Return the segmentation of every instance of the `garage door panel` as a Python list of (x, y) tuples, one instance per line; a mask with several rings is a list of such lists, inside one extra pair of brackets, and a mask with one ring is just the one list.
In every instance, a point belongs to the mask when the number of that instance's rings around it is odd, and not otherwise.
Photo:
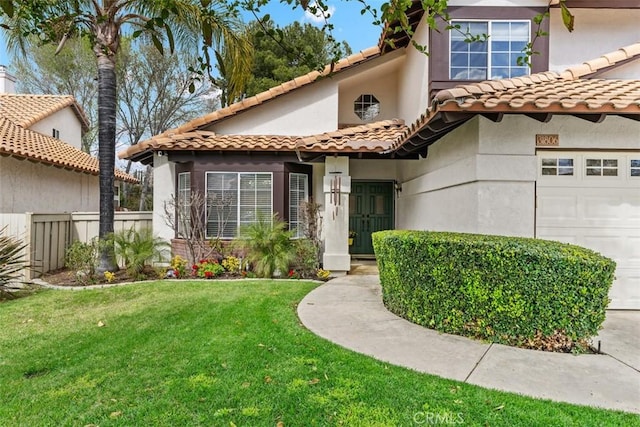
[(559, 220), (568, 220), (575, 221), (578, 217), (577, 205), (578, 206), (577, 196), (550, 195), (546, 195), (543, 197), (538, 197), (538, 204), (539, 220), (545, 220), (545, 219), (554, 221)]
[[(609, 307), (623, 309), (640, 309), (640, 180), (631, 174), (631, 160), (640, 157), (640, 153), (574, 152), (538, 152), (540, 168), (536, 188), (537, 194), (536, 217), (536, 237), (579, 245), (596, 251), (616, 261), (616, 277), (610, 293), (611, 302)], [(570, 159), (574, 167), (572, 176), (542, 175), (542, 159), (556, 156), (559, 159)], [(597, 165), (605, 166), (614, 164), (596, 159), (617, 159), (615, 176), (588, 176), (588, 173), (598, 172)], [(554, 162), (546, 161), (547, 166)]]

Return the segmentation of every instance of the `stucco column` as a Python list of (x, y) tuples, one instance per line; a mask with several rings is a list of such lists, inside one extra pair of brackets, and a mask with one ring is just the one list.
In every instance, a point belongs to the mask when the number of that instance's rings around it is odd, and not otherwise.
[(323, 267), (335, 274), (344, 274), (350, 270), (351, 259), (348, 248), (349, 195), (351, 188), (351, 178), (349, 174), (349, 157), (326, 157), (325, 162), (325, 175), (323, 179), (324, 205), (324, 218), (323, 222), (324, 242)]

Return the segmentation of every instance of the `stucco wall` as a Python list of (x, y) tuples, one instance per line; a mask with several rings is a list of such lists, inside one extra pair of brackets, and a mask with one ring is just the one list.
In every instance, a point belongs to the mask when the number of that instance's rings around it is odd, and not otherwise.
[(153, 198), (153, 230), (154, 234), (164, 239), (169, 241), (176, 236), (172, 228), (166, 224), (164, 207), (166, 202), (170, 201), (175, 193), (176, 183), (175, 164), (169, 162), (167, 156), (159, 156), (156, 152), (154, 155), (154, 175)]
[[(406, 57), (404, 67), (399, 71), (398, 90), (398, 96), (402, 100), (398, 102), (398, 117), (404, 120), (408, 124), (413, 123), (422, 114), (426, 111), (428, 99), (428, 84), (429, 80), (428, 65), (429, 57), (415, 49), (411, 44), (406, 49)], [(419, 44), (425, 46), (429, 46), (429, 30), (423, 19), (414, 35), (414, 40)]]
[[(400, 228), (442, 230), (523, 236), (534, 236), (535, 150), (527, 148), (520, 138), (510, 135), (492, 134), (485, 129), (485, 119), (476, 118), (430, 147), (427, 159), (402, 161), (397, 167), (402, 189), (396, 202), (396, 226)], [(511, 126), (507, 125), (502, 130), (506, 130)]]
[[(563, 71), (569, 67), (600, 56), (631, 44), (636, 43), (640, 40), (640, 9), (579, 9), (574, 7), (570, 9), (575, 16), (575, 30), (569, 34), (563, 24), (559, 9), (553, 9), (551, 13), (550, 38), (550, 71)], [(640, 64), (633, 67), (627, 67), (624, 74), (609, 73), (611, 77), (630, 78), (638, 78)], [(635, 77), (628, 72), (632, 69), (636, 69)]]
[(535, 151), (535, 134), (557, 134), (559, 138), (559, 149), (640, 149), (640, 122), (615, 116), (608, 116), (602, 123), (593, 123), (571, 116), (565, 116), (555, 115), (547, 124), (522, 116), (510, 116), (506, 115), (501, 123), (495, 123), (484, 119), (480, 121), (482, 140), (482, 152), (487, 153), (506, 151), (532, 155)]
[(397, 177), (403, 188), (396, 202), (396, 227), (403, 228), (461, 231), (522, 236), (533, 236), (535, 229), (535, 184), (537, 173), (535, 134), (559, 134), (560, 149), (627, 149), (640, 150), (640, 122), (612, 116), (597, 124), (570, 116), (556, 116), (547, 124), (522, 116), (508, 116), (498, 123), (477, 117), (431, 146), (427, 159), (397, 162)]
[[(352, 80), (344, 83), (340, 82), (339, 99), (339, 118), (338, 120), (340, 124), (355, 124), (355, 125), (389, 119), (394, 119), (398, 117), (398, 75), (397, 70), (391, 68), (380, 74), (375, 72), (375, 70), (369, 70), (359, 74), (357, 80)], [(354, 112), (354, 103), (359, 95), (373, 94), (380, 103), (380, 112), (378, 116), (368, 121), (361, 120)]]
[(248, 110), (237, 116), (227, 119), (215, 124), (208, 129), (221, 134), (242, 134), (246, 135), (257, 134), (286, 135), (309, 135), (336, 130), (338, 123), (338, 81), (328, 78), (312, 84)]
[(39, 121), (30, 127), (30, 129), (48, 136), (53, 136), (52, 131), (55, 128), (60, 132), (59, 139), (79, 149), (81, 148), (82, 136), (82, 128), (78, 119), (71, 108), (72, 107), (67, 107)]
[(97, 211), (99, 207), (99, 184), (97, 176), (74, 172), (28, 161), (23, 161), (8, 157), (0, 157), (0, 213), (22, 213), (26, 212), (45, 213), (58, 213), (78, 211)]

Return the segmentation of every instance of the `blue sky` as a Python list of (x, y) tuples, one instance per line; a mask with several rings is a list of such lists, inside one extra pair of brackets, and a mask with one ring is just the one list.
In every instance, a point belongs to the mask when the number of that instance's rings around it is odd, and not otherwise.
[[(377, 44), (381, 32), (381, 28), (372, 24), (374, 18), (369, 14), (361, 15), (362, 5), (353, 0), (335, 0), (328, 3), (332, 15), (330, 19), (334, 26), (334, 36), (338, 41), (347, 40), (354, 53)], [(292, 10), (290, 6), (273, 1), (267, 7), (262, 8), (262, 15), (268, 13), (278, 25), (284, 26), (295, 21), (311, 23), (318, 26), (323, 26), (319, 19), (313, 17), (299, 8)], [(7, 51), (4, 37), (0, 33), (0, 65), (11, 65), (11, 56)], [(380, 7), (382, 0), (374, 0), (368, 3), (373, 7)], [(244, 20), (248, 21), (254, 18), (246, 12)]]
[[(382, 28), (373, 24), (374, 17), (368, 13), (361, 15), (362, 5), (355, 0), (335, 0), (327, 2), (331, 16), (328, 21), (334, 24), (334, 36), (338, 41), (347, 40), (354, 53), (369, 47), (377, 45)], [(261, 10), (262, 15), (269, 13), (272, 19), (281, 27), (296, 21), (303, 23), (307, 22), (321, 27), (324, 23), (320, 17), (313, 17), (310, 13), (306, 13), (299, 7), (293, 10), (287, 5), (271, 1), (269, 5)], [(371, 7), (379, 9), (383, 2), (379, 0), (368, 1)], [(254, 19), (248, 12), (244, 19), (248, 21)]]

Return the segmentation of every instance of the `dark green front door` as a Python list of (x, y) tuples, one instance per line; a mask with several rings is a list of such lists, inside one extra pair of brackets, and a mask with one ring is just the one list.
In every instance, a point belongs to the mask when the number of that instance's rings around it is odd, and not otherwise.
[(349, 230), (357, 233), (350, 248), (350, 254), (374, 254), (372, 243), (371, 234), (374, 232), (393, 228), (393, 183), (389, 182), (352, 182), (349, 203)]

